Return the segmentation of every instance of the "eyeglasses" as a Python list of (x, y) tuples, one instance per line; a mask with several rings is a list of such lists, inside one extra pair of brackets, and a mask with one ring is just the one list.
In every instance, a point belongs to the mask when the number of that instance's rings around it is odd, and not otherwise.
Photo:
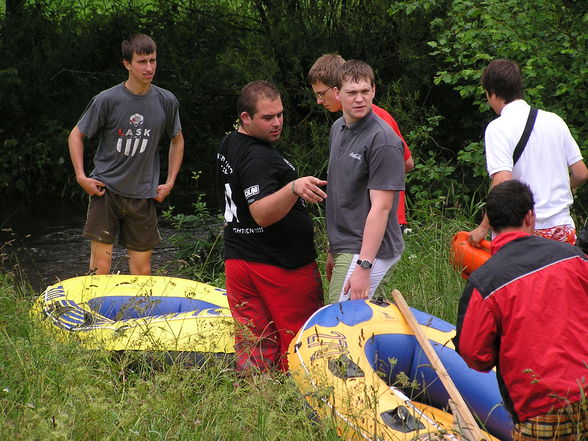
[(317, 99), (324, 99), (324, 95), (332, 88), (329, 87), (323, 90), (324, 91), (315, 92), (315, 95)]

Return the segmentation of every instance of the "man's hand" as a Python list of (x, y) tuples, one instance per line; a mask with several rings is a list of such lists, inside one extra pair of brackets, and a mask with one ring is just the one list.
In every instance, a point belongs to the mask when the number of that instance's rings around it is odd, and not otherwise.
[(480, 242), (485, 239), (488, 233), (488, 228), (483, 227), (485, 226), (480, 225), (469, 233), (469, 243), (473, 246), (477, 248), (481, 248)]
[(100, 181), (93, 178), (89, 178), (84, 176), (76, 179), (78, 183), (88, 195), (103, 196), (105, 192), (106, 188), (104, 183)]
[(168, 184), (162, 184), (157, 186), (157, 195), (153, 199), (157, 200), (156, 201), (161, 203), (170, 193), (172, 188), (172, 185)]
[(356, 266), (353, 272), (345, 284), (343, 291), (344, 294), (350, 294), (350, 300), (359, 299), (367, 299), (369, 294), (370, 282), (370, 275), (371, 271), (360, 267), (361, 266)]
[(312, 203), (322, 202), (328, 195), (318, 187), (327, 185), (327, 181), (321, 180), (312, 176), (306, 176), (295, 180), (292, 184), (292, 190), (294, 194), (302, 198), (308, 202), (314, 202)]
[(334, 266), (334, 262), (332, 254), (329, 251), (327, 254), (327, 258), (325, 268), (326, 277), (329, 282), (331, 281)]

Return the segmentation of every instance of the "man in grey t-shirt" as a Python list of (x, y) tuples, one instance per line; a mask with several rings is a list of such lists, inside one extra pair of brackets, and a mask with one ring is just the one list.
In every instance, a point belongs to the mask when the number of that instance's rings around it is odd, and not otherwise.
[[(129, 269), (131, 274), (150, 274), (152, 249), (161, 241), (157, 225), (155, 202), (163, 202), (173, 187), (183, 158), (184, 140), (181, 129), (178, 101), (172, 93), (151, 84), (156, 70), (156, 44), (151, 38), (143, 34), (135, 34), (122, 43), (123, 64), (128, 71), (128, 80), (100, 93), (94, 97), (71, 132), (68, 140), (70, 155), (78, 183), (90, 197), (87, 218), (83, 236), (91, 240), (90, 271), (96, 274), (106, 274), (110, 272), (114, 240), (117, 234), (121, 245), (127, 248), (129, 257)], [(164, 184), (159, 185), (159, 141), (165, 135), (171, 139), (167, 178)], [(88, 177), (84, 168), (84, 139), (99, 136), (99, 144), (94, 157), (94, 169)]]
[(330, 249), (327, 261), (327, 272), (332, 271), (329, 293), (329, 301), (334, 302), (352, 299), (371, 298), (376, 292), (380, 293), (391, 274), (393, 266), (398, 262), (404, 248), (401, 232), (396, 215), (399, 191), (404, 190), (404, 174), (403, 143), (386, 122), (373, 113), (372, 106), (375, 90), (373, 70), (366, 63), (349, 59), (340, 67), (335, 94), (342, 105), (343, 117), (337, 120), (332, 127), (329, 140), (330, 152), (328, 171), (327, 227)]

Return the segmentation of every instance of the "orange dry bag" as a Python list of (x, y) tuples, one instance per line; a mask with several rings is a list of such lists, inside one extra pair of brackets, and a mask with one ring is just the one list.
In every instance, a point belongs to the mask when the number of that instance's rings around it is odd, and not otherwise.
[(490, 241), (484, 240), (480, 242), (481, 248), (477, 248), (471, 245), (468, 240), (469, 236), (469, 233), (465, 231), (460, 231), (455, 234), (452, 240), (450, 258), (451, 263), (456, 269), (461, 271), (461, 275), (466, 280), (473, 271), (486, 262), (490, 257)]

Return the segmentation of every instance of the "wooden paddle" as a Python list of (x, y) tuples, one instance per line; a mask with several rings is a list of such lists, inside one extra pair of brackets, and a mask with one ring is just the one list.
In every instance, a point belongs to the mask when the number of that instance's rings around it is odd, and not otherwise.
[(455, 415), (462, 437), (470, 441), (487, 441), (487, 439), (482, 433), (473, 415), (458, 390), (431, 344), (429, 340), (425, 335), (411, 310), (402, 295), (398, 290), (393, 290), (392, 295), (397, 306), (400, 310), (413, 332), (419, 343), (448, 393), (453, 404), (452, 408), (456, 414)]

